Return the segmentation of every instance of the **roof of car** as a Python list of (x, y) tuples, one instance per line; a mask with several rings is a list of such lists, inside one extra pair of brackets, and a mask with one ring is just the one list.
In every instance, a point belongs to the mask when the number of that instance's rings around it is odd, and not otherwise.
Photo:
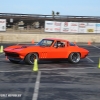
[(67, 40), (56, 38), (45, 38), (43, 39), (55, 40), (65, 41), (69, 41)]

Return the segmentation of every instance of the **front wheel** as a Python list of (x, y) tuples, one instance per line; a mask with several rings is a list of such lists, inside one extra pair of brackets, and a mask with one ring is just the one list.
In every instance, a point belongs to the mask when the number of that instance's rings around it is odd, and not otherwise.
[(80, 54), (78, 53), (71, 53), (68, 58), (68, 61), (72, 63), (78, 63), (80, 60)]
[(24, 61), (28, 64), (32, 65), (33, 63), (34, 65), (34, 61), (35, 59), (39, 60), (38, 54), (36, 53), (31, 53), (26, 56)]

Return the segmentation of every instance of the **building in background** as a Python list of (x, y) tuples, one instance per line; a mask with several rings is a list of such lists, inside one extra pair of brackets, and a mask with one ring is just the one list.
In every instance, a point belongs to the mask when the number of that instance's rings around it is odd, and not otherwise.
[(17, 30), (18, 29), (35, 29), (44, 28), (45, 26), (45, 22), (46, 20), (50, 21), (54, 21), (67, 22), (89, 22), (96, 23), (100, 23), (100, 17), (92, 16), (75, 16), (55, 15), (54, 17), (51, 15), (47, 15), (31, 14), (23, 14), (7, 13), (0, 13), (0, 19), (6, 19), (6, 27), (9, 28)]

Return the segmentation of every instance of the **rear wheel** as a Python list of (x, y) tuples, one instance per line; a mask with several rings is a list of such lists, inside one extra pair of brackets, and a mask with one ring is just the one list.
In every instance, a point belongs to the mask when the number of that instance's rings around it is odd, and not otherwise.
[(80, 60), (80, 54), (78, 53), (71, 53), (69, 56), (68, 61), (72, 63), (78, 63)]
[(34, 65), (34, 60), (37, 59), (38, 61), (39, 57), (38, 59), (38, 54), (36, 53), (31, 53), (26, 56), (24, 61), (28, 64), (32, 65), (33, 63)]

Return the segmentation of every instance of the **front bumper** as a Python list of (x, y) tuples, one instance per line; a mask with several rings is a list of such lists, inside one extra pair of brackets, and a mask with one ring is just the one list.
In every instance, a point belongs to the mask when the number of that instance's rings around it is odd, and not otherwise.
[(23, 56), (20, 55), (20, 54), (13, 52), (5, 52), (5, 55), (8, 59), (18, 61), (23, 60)]
[(10, 60), (18, 61), (22, 61), (24, 60), (20, 58), (16, 58), (8, 56), (6, 57)]

